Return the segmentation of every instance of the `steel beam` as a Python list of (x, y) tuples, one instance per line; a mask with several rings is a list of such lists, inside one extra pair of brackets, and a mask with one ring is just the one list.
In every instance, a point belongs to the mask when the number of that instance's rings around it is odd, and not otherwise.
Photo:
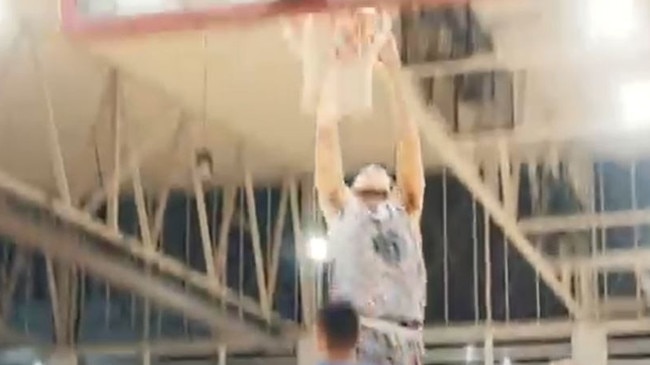
[(407, 72), (402, 76), (405, 77), (394, 81), (401, 83), (402, 98), (411, 104), (409, 110), (414, 113), (411, 117), (416, 119), (419, 123), (422, 134), (430, 146), (434, 148), (443, 162), (457, 177), (483, 206), (490, 215), (495, 223), (500, 226), (512, 244), (533, 267), (548, 286), (558, 297), (573, 315), (582, 316), (581, 310), (571, 293), (562, 285), (557, 276), (552, 265), (538, 252), (518, 227), (516, 218), (509, 214), (492, 191), (481, 179), (477, 166), (463, 155), (459, 145), (450, 137), (443, 124), (443, 118), (435, 108), (430, 108), (430, 113), (426, 112), (427, 108), (421, 104), (421, 98), (412, 81), (412, 75)]
[[(152, 355), (161, 356), (176, 356), (180, 355), (196, 357), (213, 355), (219, 352), (221, 346), (211, 339), (205, 340), (200, 339), (190, 340), (169, 340), (159, 339), (148, 343), (149, 350)], [(75, 349), (79, 354), (91, 356), (104, 355), (130, 355), (140, 353), (145, 343), (120, 342), (114, 343), (92, 344), (81, 344)], [(260, 349), (243, 343), (228, 345), (227, 350), (229, 355), (245, 355)], [(264, 354), (272, 356), (290, 355), (293, 350), (293, 343), (289, 346), (265, 349)]]
[[(32, 341), (17, 333), (7, 326), (7, 318), (11, 318), (11, 314), (13, 309), (13, 297), (21, 274), (24, 273), (28, 263), (28, 254), (23, 250), (17, 250), (14, 255), (11, 265), (7, 270), (2, 273), (0, 283), (1, 287), (0, 298), (0, 343), (25, 342), (32, 342)], [(5, 266), (10, 263), (5, 262)]]
[(157, 199), (157, 206), (154, 215), (153, 221), (151, 224), (152, 227), (151, 232), (152, 239), (157, 249), (160, 247), (160, 239), (162, 236), (164, 224), (165, 215), (171, 189), (171, 185), (167, 185), (160, 192)]
[(0, 205), (0, 232), (14, 239), (15, 243), (29, 249), (37, 250), (65, 264), (81, 267), (88, 273), (106, 281), (117, 287), (131, 291), (151, 300), (162, 306), (178, 311), (197, 321), (204, 323), (223, 334), (227, 333), (234, 336), (221, 336), (218, 340), (225, 343), (232, 342), (236, 344), (242, 339), (264, 342), (272, 346), (279, 340), (271, 335), (249, 326), (226, 313), (215, 309), (212, 303), (200, 300), (150, 277), (143, 275), (137, 266), (88, 248), (81, 242), (81, 238), (78, 234), (67, 231), (56, 230), (41, 223), (27, 221), (24, 216), (17, 214), (7, 204), (5, 200)]
[[(501, 323), (494, 323), (490, 327), (484, 323), (460, 324), (453, 326), (427, 326), (424, 330), (424, 342), (427, 346), (461, 344), (469, 344), (482, 342), (487, 331), (491, 331), (495, 340), (500, 342), (517, 341), (549, 340), (570, 338), (576, 322), (568, 319), (553, 320)], [(609, 320), (601, 323), (611, 336), (633, 335), (646, 334), (650, 333), (650, 318), (636, 318), (627, 320)]]
[[(57, 343), (62, 346), (70, 345), (74, 339), (72, 334), (74, 312), (76, 308), (71, 298), (74, 292), (74, 280), (71, 276), (77, 276), (74, 267), (64, 267), (53, 263), (50, 257), (46, 255), (45, 259), (46, 263), (49, 290), (55, 328), (55, 335)], [(46, 120), (50, 154), (52, 161), (52, 168), (59, 196), (63, 203), (72, 206), (72, 199), (58, 130), (52, 98), (52, 92), (46, 74), (41, 54), (32, 34), (29, 34), (27, 38), (36, 74), (39, 80), (43, 99), (47, 112)]]
[(516, 217), (518, 216), (518, 204), (520, 181), (521, 162), (519, 161), (512, 162), (510, 152), (507, 145), (502, 142), (499, 146), (499, 172), (501, 183), (501, 191), (503, 199), (504, 208), (511, 216)]
[[(99, 102), (94, 113), (91, 124), (84, 139), (94, 149), (93, 154), (93, 158), (98, 178), (94, 181), (89, 181), (88, 185), (75, 191), (72, 197), (74, 205), (78, 205), (86, 189), (91, 188), (96, 184), (101, 186), (108, 182), (103, 178), (108, 176), (108, 172), (112, 169), (103, 165), (98, 136), (103, 136), (110, 131), (111, 126), (106, 122), (112, 120), (109, 114), (109, 105), (113, 96), (111, 74), (110, 69), (105, 78), (99, 98)], [(82, 176), (87, 173), (88, 152), (83, 150), (74, 157), (74, 161), (70, 164), (70, 176)]]
[[(115, 180), (115, 171), (123, 171), (124, 173), (119, 174), (118, 184), (124, 183), (130, 179), (132, 170), (129, 167), (135, 163), (140, 164), (152, 155), (156, 150), (161, 142), (167, 140), (159, 137), (164, 133), (161, 133), (143, 143), (131, 156), (131, 159), (135, 159), (135, 161), (122, 161), (119, 169), (115, 170), (108, 179), (109, 182)], [(85, 212), (93, 213), (99, 209), (106, 199), (108, 194), (107, 189), (100, 188), (91, 193), (84, 207)], [(179, 143), (184, 129), (182, 120), (179, 118), (174, 135), (172, 138), (172, 145), (175, 146)]]
[(145, 248), (155, 252), (155, 243), (152, 238), (151, 229), (149, 225), (149, 219), (146, 205), (144, 189), (142, 184), (139, 164), (133, 164), (132, 169), (134, 194), (139, 228), (140, 236), (142, 242)]
[(638, 285), (641, 288), (645, 294), (645, 300), (646, 306), (650, 306), (650, 270), (646, 270), (637, 275)]
[(196, 204), (196, 209), (199, 220), (200, 236), (202, 244), (204, 260), (207, 273), (210, 280), (217, 281), (216, 272), (214, 262), (214, 255), (212, 245), (212, 241), (209, 229), (203, 184), (196, 165), (196, 160), (195, 149), (191, 148), (189, 156), (189, 160), (191, 176)]
[(650, 224), (650, 209), (639, 209), (635, 210), (616, 211), (595, 213), (585, 213), (528, 218), (520, 220), (518, 224), (521, 230), (528, 234), (545, 234), (563, 232), (585, 231), (594, 228), (629, 227)]
[(278, 211), (273, 229), (272, 239), (269, 243), (272, 247), (270, 257), (270, 261), (267, 263), (269, 275), (268, 280), (268, 292), (269, 302), (272, 307), (274, 295), (277, 285), (277, 281), (279, 266), (280, 253), (283, 240), (283, 233), (288, 209), (289, 191), (289, 184), (287, 180), (283, 182), (281, 194), (278, 206)]
[(47, 81), (42, 61), (37, 46), (34, 41), (33, 36), (29, 36), (28, 41), (35, 69), (40, 82), (41, 91), (47, 112), (46, 124), (49, 142), (50, 154), (56, 184), (60, 197), (66, 203), (70, 205), (72, 201), (70, 193), (69, 184), (67, 179), (65, 165), (60, 142), (58, 129), (56, 125), (55, 115), (50, 87)]
[[(572, 353), (572, 345), (569, 337), (554, 343), (522, 343), (500, 344), (493, 347), (494, 358), (489, 358), (484, 351), (480, 351), (480, 347), (476, 346), (470, 347), (472, 354), (470, 364), (505, 364), (504, 358), (508, 358), (514, 364), (525, 364), (548, 365), (549, 361), (570, 358)], [(635, 357), (644, 358), (645, 364), (650, 360), (646, 353), (650, 340), (646, 339), (614, 339), (608, 341), (607, 347), (613, 359), (621, 357)], [(468, 345), (463, 344), (458, 346), (446, 348), (435, 348), (427, 350), (424, 357), (424, 363), (434, 365), (467, 363), (468, 353)], [(606, 364), (613, 364), (609, 360)]]
[(10, 314), (13, 309), (13, 298), (20, 276), (24, 272), (28, 262), (27, 254), (23, 250), (18, 250), (14, 255), (9, 269), (4, 272), (0, 283), (2, 286), (2, 290), (0, 293), (0, 316), (5, 318), (10, 317)]
[(160, 247), (162, 234), (164, 229), (165, 216), (167, 205), (169, 201), (169, 197), (175, 177), (183, 171), (178, 171), (177, 166), (179, 163), (179, 159), (181, 143), (181, 135), (187, 132), (183, 115), (181, 115), (179, 119), (180, 126), (183, 130), (178, 132), (179, 134), (175, 139), (174, 144), (171, 151), (172, 155), (172, 161), (170, 164), (170, 170), (168, 173), (164, 187), (161, 189), (157, 198), (157, 205), (152, 222), (150, 223), (152, 240), (157, 249)]
[(259, 229), (257, 211), (253, 186), (253, 178), (250, 171), (246, 166), (244, 180), (244, 190), (250, 230), (254, 256), (255, 269), (260, 305), (263, 311), (266, 315), (270, 316), (271, 309), (265, 272), (265, 262), (262, 251), (260, 234)]
[(58, 345), (64, 345), (65, 332), (63, 320), (61, 313), (66, 309), (62, 308), (61, 297), (59, 294), (58, 289), (56, 272), (54, 266), (55, 264), (49, 256), (46, 259), (46, 268), (48, 289), (51, 305), (56, 341)]
[(629, 249), (609, 250), (605, 253), (575, 258), (563, 259), (555, 261), (555, 265), (567, 265), (576, 268), (585, 268), (590, 270), (605, 271), (624, 271), (633, 272), (640, 269), (646, 269), (650, 270), (650, 249)]
[(219, 272), (220, 283), (225, 286), (227, 283), (227, 267), (228, 245), (228, 239), (233, 218), (236, 209), (236, 199), (238, 192), (238, 187), (226, 186), (223, 190), (222, 209), (221, 220), (219, 225), (220, 229), (219, 232), (217, 253), (215, 259), (216, 267), (218, 268)]
[(225, 303), (240, 306), (248, 313), (263, 318), (263, 313), (259, 305), (249, 298), (243, 297), (241, 299), (227, 288), (212, 280), (202, 273), (195, 271), (173, 258), (144, 248), (143, 243), (132, 237), (125, 236), (93, 218), (89, 214), (56, 200), (39, 190), (16, 180), (0, 170), (0, 191), (4, 191), (43, 208), (48, 209), (51, 213), (64, 221), (75, 225), (89, 233), (102, 238), (107, 243), (118, 249), (123, 250), (166, 273), (176, 277), (199, 289), (204, 290), (216, 298), (223, 299)]
[(294, 246), (296, 261), (298, 268), (298, 276), (301, 299), (300, 301), (303, 321), (303, 325), (309, 325), (313, 318), (311, 315), (312, 309), (309, 305), (309, 299), (307, 297), (310, 292), (308, 286), (308, 271), (306, 249), (306, 238), (302, 229), (300, 213), (300, 204), (299, 199), (298, 184), (295, 178), (289, 179), (289, 210), (293, 229)]
[(110, 227), (117, 231), (119, 230), (118, 221), (119, 223), (119, 199), (121, 180), (122, 164), (122, 108), (121, 110), (122, 102), (120, 95), (119, 73), (114, 69), (111, 69), (109, 77), (109, 87), (110, 103), (109, 107), (112, 136), (112, 173), (107, 183), (106, 191), (108, 196), (107, 207), (107, 222)]
[[(489, 327), (485, 323), (475, 324), (461, 324), (453, 326), (427, 326), (424, 330), (424, 341), (427, 347), (457, 345), (462, 348), (470, 344), (482, 343), (488, 331), (492, 332), (495, 342), (537, 341), (568, 340), (577, 323), (569, 320), (546, 320), (539, 322), (522, 322), (496, 323)], [(217, 351), (214, 341), (207, 340), (187, 341), (178, 341), (160, 340), (149, 344), (151, 353), (161, 356), (185, 355), (190, 356), (205, 356), (213, 354)], [(611, 336), (634, 335), (646, 334), (650, 333), (650, 318), (643, 319), (613, 320), (601, 322)], [(143, 345), (139, 343), (112, 343), (114, 344), (81, 345), (76, 349), (80, 354), (89, 355), (125, 355), (139, 353)], [(286, 354), (292, 349), (285, 347), (272, 349), (268, 354), (274, 356)], [(228, 347), (229, 354), (244, 353), (251, 350), (243, 346)]]

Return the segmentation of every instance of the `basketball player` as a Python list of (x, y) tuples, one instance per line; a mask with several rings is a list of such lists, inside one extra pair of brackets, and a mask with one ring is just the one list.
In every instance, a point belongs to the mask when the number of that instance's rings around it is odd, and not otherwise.
[(400, 85), (400, 60), (395, 42), (393, 38), (380, 54), (380, 60), (388, 77), (397, 134), (396, 178), (395, 185), (385, 169), (374, 163), (361, 169), (350, 187), (345, 185), (337, 124), (339, 117), (326, 99), (321, 101), (317, 117), (315, 182), (321, 208), (327, 221), (333, 262), (331, 299), (351, 301), (361, 316), (361, 332), (358, 350), (359, 362), (380, 365), (416, 365), (421, 363), (421, 333), (426, 295), (426, 274), (422, 256), (419, 223), (423, 204), (424, 182), (420, 140), (416, 123), (409, 115)]

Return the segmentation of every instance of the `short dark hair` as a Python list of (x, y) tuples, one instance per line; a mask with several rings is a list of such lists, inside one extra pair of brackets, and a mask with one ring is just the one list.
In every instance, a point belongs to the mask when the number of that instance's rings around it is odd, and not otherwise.
[(328, 350), (351, 350), (355, 348), (359, 337), (359, 317), (357, 312), (351, 303), (346, 301), (329, 303), (320, 310), (318, 316), (318, 325), (325, 338)]

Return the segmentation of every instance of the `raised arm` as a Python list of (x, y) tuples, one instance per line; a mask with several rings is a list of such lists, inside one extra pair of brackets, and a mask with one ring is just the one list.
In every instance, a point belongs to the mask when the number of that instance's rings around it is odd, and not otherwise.
[(399, 59), (399, 54), (393, 37), (381, 54), (381, 60), (385, 67), (386, 79), (389, 85), (391, 108), (396, 127), (397, 142), (396, 151), (396, 182), (406, 210), (412, 216), (419, 219), (422, 209), (425, 185), (423, 164), (421, 150), (421, 143), (417, 124), (407, 107), (408, 103), (405, 98), (413, 95), (403, 88), (411, 86), (405, 85), (401, 71), (401, 63)]
[(334, 215), (338, 214), (345, 204), (346, 190), (347, 188), (344, 181), (344, 177), (338, 127), (338, 116), (329, 109), (325, 105), (321, 105), (317, 114), (315, 152), (315, 181), (320, 207), (324, 215), (327, 220)]

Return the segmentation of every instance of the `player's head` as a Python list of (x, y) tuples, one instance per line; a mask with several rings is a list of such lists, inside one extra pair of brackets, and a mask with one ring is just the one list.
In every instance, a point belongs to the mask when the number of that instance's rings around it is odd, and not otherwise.
[(391, 192), (392, 184), (392, 180), (385, 168), (377, 164), (371, 164), (362, 168), (356, 176), (352, 184), (352, 192), (360, 199), (367, 203), (377, 203), (388, 199)]
[(319, 349), (331, 360), (346, 360), (354, 356), (359, 336), (359, 318), (357, 313), (353, 306), (348, 302), (334, 302), (327, 305), (319, 311), (317, 323), (317, 341)]

